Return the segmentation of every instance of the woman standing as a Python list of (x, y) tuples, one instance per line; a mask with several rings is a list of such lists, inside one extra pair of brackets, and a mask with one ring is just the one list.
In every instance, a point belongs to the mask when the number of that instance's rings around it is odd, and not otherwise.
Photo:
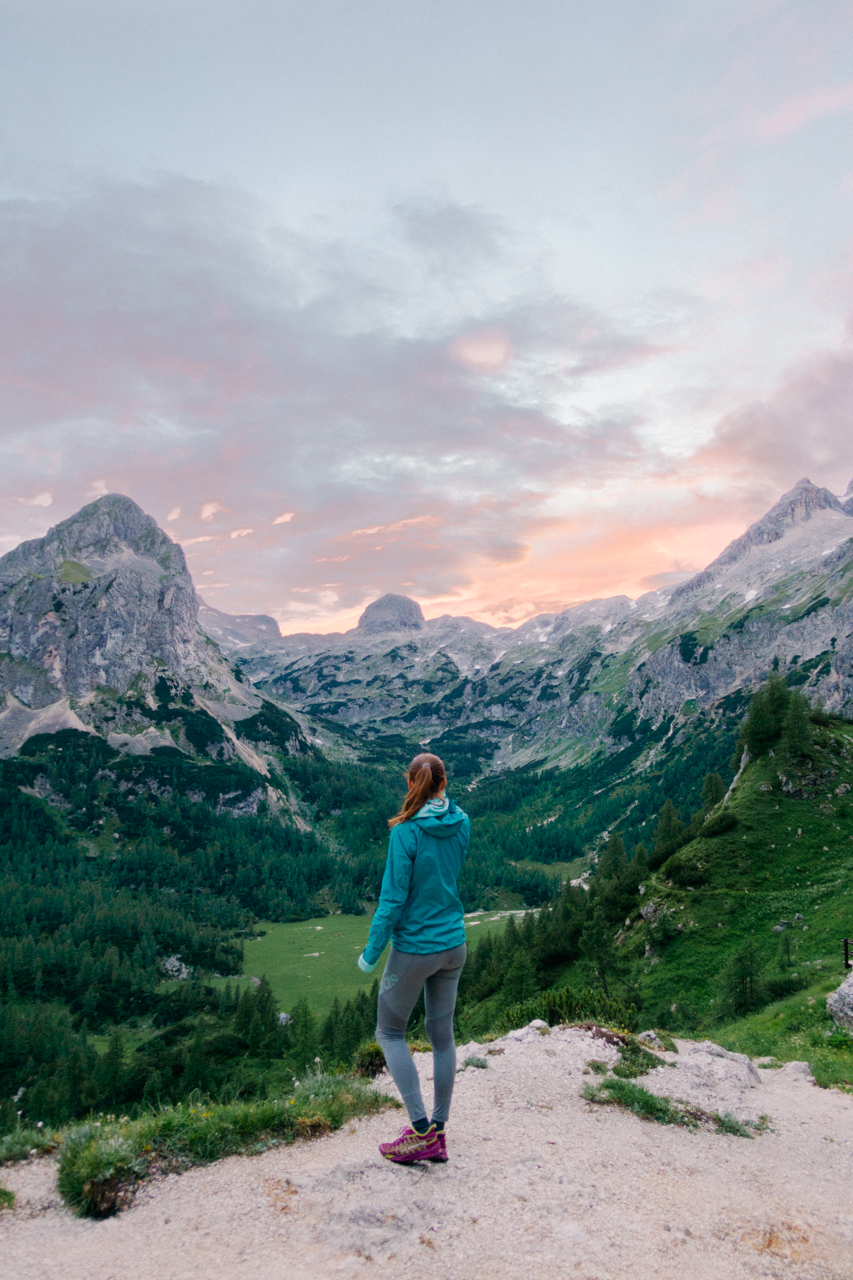
[[(365, 972), (371, 972), (390, 938), (392, 945), (380, 987), (376, 1033), (390, 1072), (406, 1106), (412, 1124), (394, 1142), (380, 1144), (380, 1154), (393, 1161), (447, 1160), (445, 1133), (456, 1070), (453, 1018), (459, 979), (466, 957), (463, 906), (457, 895), (457, 882), (470, 842), (470, 822), (467, 815), (444, 794), (446, 775), (442, 761), (431, 753), (416, 755), (408, 769), (408, 794), (399, 813), (389, 821), (391, 833), (379, 904), (372, 920), (368, 942), (357, 964)], [(434, 1109), (429, 1121), (422, 1099), (417, 1071), (405, 1040), (407, 1022), (422, 990), (425, 996), (426, 1028), (434, 1056)]]

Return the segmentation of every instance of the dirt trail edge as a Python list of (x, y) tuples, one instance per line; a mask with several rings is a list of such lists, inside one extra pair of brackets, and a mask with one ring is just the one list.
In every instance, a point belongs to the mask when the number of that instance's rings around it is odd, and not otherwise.
[[(488, 1047), (464, 1046), (459, 1061), (475, 1052), (489, 1067), (469, 1067), (458, 1075), (446, 1165), (395, 1166), (380, 1159), (376, 1146), (403, 1124), (402, 1112), (362, 1120), (335, 1134), (251, 1158), (238, 1157), (145, 1186), (128, 1211), (103, 1223), (76, 1219), (57, 1200), (54, 1161), (40, 1160), (4, 1170), (3, 1181), (19, 1196), (15, 1210), (0, 1215), (0, 1256), (4, 1280), (223, 1280), (246, 1275), (256, 1280), (405, 1275), (410, 1280), (524, 1280), (532, 1274), (600, 1280), (736, 1280), (763, 1276), (808, 1280), (851, 1280), (853, 1264), (853, 1097), (815, 1087), (803, 1065), (759, 1071), (745, 1060), (689, 1043), (639, 1082), (650, 1090), (748, 1121), (768, 1114), (773, 1129), (751, 1140), (648, 1123), (615, 1108), (590, 1106), (580, 1095), (588, 1060), (616, 1061), (616, 1050), (579, 1029), (524, 1029)], [(430, 1058), (418, 1057), (422, 1077), (428, 1077)], [(376, 1087), (394, 1093), (385, 1074)]]

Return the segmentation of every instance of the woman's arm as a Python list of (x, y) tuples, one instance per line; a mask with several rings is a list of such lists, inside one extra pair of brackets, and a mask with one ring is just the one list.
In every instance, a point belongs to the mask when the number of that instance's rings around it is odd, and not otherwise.
[(406, 903), (412, 881), (415, 846), (415, 833), (413, 829), (406, 830), (406, 823), (392, 829), (379, 903), (371, 923), (368, 942), (362, 957), (368, 971), (374, 967), (388, 942)]

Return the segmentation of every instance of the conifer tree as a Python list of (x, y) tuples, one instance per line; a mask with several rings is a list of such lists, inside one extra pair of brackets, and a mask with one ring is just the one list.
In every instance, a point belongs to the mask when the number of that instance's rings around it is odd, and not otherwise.
[(784, 722), (781, 744), (782, 751), (789, 761), (795, 761), (808, 754), (812, 739), (812, 728), (810, 718), (810, 706), (804, 695), (798, 691), (793, 691), (791, 695)]
[(661, 810), (654, 834), (655, 839), (654, 852), (656, 856), (665, 855), (674, 851), (680, 844), (684, 836), (686, 828), (671, 800), (667, 798)]
[(516, 950), (503, 982), (501, 990), (502, 1001), (506, 1007), (520, 1003), (534, 995), (537, 989), (535, 969), (530, 954), (523, 948), (519, 946)]
[(702, 793), (702, 810), (706, 813), (722, 800), (726, 791), (725, 783), (719, 773), (714, 772), (706, 775), (703, 782)]

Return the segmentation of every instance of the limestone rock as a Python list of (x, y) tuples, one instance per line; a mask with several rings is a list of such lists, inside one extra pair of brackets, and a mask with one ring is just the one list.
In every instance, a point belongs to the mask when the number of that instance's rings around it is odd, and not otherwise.
[(827, 1009), (836, 1023), (849, 1031), (853, 1031), (853, 971), (851, 971), (838, 988), (827, 996)]
[(743, 1088), (751, 1088), (761, 1084), (761, 1078), (757, 1069), (747, 1055), (729, 1051), (711, 1041), (707, 1040), (696, 1045), (683, 1057), (679, 1059), (679, 1069), (698, 1072), (717, 1082), (729, 1081)]
[(815, 1080), (808, 1063), (803, 1061), (793, 1061), (786, 1064), (775, 1073), (779, 1079), (789, 1080), (803, 1083), (814, 1084)]

